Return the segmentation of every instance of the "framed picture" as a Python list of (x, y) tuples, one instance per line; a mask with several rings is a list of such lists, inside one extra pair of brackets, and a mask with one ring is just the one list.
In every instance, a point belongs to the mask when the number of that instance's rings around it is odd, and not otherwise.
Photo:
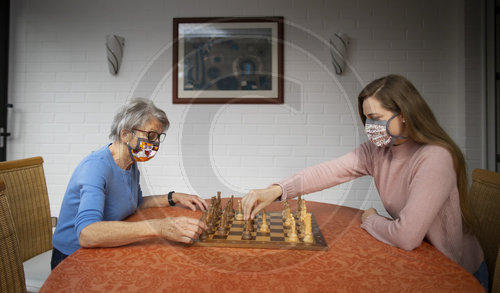
[(257, 104), (274, 103), (279, 104), (284, 102), (283, 91), (283, 17), (270, 17), (246, 18), (173, 18), (173, 104), (186, 104), (199, 103), (207, 104), (224, 103)]

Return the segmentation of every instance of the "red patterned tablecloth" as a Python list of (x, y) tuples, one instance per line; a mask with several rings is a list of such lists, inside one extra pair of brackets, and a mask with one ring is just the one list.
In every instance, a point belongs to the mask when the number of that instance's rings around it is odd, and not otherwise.
[[(426, 242), (416, 249), (409, 252), (390, 246), (376, 240), (360, 227), (361, 210), (321, 203), (307, 202), (308, 211), (314, 214), (329, 248), (327, 252), (319, 251), (194, 247), (170, 242), (160, 239), (153, 239), (117, 248), (80, 249), (61, 263), (51, 274), (40, 292), (250, 292), (484, 292), (475, 278)], [(140, 210), (126, 221), (137, 221), (145, 219), (184, 215), (200, 219), (201, 211), (194, 212), (178, 207), (166, 208), (155, 208)], [(282, 210), (282, 204), (274, 203), (267, 210)], [(295, 206), (295, 201), (291, 201), (291, 207)]]

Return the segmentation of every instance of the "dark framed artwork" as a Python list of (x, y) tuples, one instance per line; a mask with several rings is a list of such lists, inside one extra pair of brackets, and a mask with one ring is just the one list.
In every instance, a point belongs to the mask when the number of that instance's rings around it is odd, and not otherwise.
[(284, 102), (283, 87), (283, 17), (265, 17), (251, 18), (173, 18), (173, 104), (189, 104), (196, 103), (211, 104), (220, 103), (259, 104), (274, 103), (279, 104)]

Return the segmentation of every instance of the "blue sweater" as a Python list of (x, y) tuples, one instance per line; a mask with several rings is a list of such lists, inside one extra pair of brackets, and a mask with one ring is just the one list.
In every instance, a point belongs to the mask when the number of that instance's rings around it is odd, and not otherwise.
[(77, 166), (69, 182), (62, 204), (57, 226), (52, 241), (54, 247), (68, 256), (80, 248), (78, 238), (82, 229), (93, 223), (101, 221), (119, 221), (134, 213), (142, 201), (142, 192), (139, 184), (140, 173), (135, 162), (129, 170), (123, 170), (116, 164), (109, 149), (109, 144), (88, 156)]

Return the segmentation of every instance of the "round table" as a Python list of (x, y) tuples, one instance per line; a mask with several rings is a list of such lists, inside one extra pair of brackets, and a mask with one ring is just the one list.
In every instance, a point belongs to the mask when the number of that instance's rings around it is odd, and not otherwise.
[[(80, 249), (59, 264), (46, 281), (40, 292), (271, 292), (480, 292), (484, 289), (473, 276), (425, 241), (416, 249), (410, 252), (379, 242), (360, 227), (361, 211), (353, 208), (307, 201), (307, 209), (314, 214), (323, 235), (329, 247), (328, 251), (287, 250), (239, 248), (198, 247), (171, 242), (161, 239), (152, 239), (125, 246), (113, 248)], [(133, 221), (182, 215), (197, 218), (201, 218), (201, 211), (195, 212), (179, 207), (141, 209), (125, 221)], [(274, 203), (265, 210), (270, 211), (283, 209), (282, 203)], [(295, 208), (296, 200), (289, 200), (291, 207)]]

